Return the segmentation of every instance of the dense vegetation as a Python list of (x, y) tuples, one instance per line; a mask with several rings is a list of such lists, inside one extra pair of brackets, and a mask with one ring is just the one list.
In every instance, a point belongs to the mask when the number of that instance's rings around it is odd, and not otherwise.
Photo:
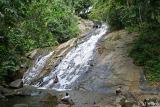
[(0, 62), (0, 79), (2, 80), (6, 79), (10, 80), (14, 75), (17, 70), (19, 69), (21, 62), (25, 61), (25, 59), (21, 56), (24, 56), (26, 52), (27, 52), (33, 49), (38, 48), (57, 45), (58, 44), (66, 41), (71, 38), (76, 36), (78, 33), (77, 19), (74, 14), (74, 13), (71, 8), (72, 7), (67, 6), (66, 3), (61, 0), (13, 0), (15, 1), (9, 0), (0, 0)]
[(135, 31), (139, 33), (139, 39), (136, 40), (132, 50), (130, 53), (131, 57), (134, 59), (136, 64), (143, 66), (148, 80), (155, 81), (160, 81), (160, 1), (158, 0), (94, 0), (94, 8), (90, 16), (91, 19), (94, 19), (106, 21), (110, 26), (111, 30), (115, 30), (125, 28), (129, 30), (130, 31)]
[[(133, 58), (136, 64), (143, 66), (148, 80), (155, 81), (160, 81), (160, 18), (160, 0), (13, 0), (0, 0), (0, 62), (0, 80), (4, 80), (12, 78), (19, 68), (21, 63), (25, 61), (24, 57), (25, 53), (31, 50), (36, 48), (40, 48), (50, 46), (54, 46), (64, 42), (78, 34), (78, 29), (77, 25), (78, 21), (75, 15), (81, 16), (93, 20), (101, 20), (108, 23), (110, 26), (111, 30), (126, 29), (130, 31), (138, 32), (140, 36), (136, 41), (130, 54)], [(80, 15), (80, 12), (83, 11), (91, 5), (93, 6), (93, 10), (89, 15), (84, 13), (84, 16)]]

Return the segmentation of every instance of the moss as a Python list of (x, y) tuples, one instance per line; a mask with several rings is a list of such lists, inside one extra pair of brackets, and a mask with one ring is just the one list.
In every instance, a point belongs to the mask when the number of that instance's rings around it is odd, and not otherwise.
[(149, 81), (160, 81), (160, 41), (159, 43), (160, 39), (160, 32), (158, 28), (156, 29), (157, 28), (153, 29), (146, 30), (142, 32), (140, 32), (139, 39), (136, 40), (131, 52), (130, 51), (130, 55), (134, 60), (137, 65), (139, 65), (144, 66), (144, 70), (147, 78)]

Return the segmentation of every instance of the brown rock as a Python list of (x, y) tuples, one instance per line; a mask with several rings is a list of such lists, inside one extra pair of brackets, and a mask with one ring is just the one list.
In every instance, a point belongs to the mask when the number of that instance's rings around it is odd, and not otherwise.
[(26, 54), (27, 57), (31, 59), (35, 59), (34, 58), (38, 51), (38, 49), (36, 49)]

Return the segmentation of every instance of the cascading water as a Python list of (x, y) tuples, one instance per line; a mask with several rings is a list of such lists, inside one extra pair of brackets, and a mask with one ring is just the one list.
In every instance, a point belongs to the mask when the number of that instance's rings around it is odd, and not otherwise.
[[(76, 85), (78, 85), (78, 83), (84, 76), (90, 67), (90, 62), (93, 58), (94, 51), (96, 46), (96, 44), (101, 37), (105, 34), (107, 30), (107, 26), (106, 25), (102, 25), (101, 27), (94, 30), (89, 38), (84, 42), (71, 49), (59, 64), (56, 68), (53, 69), (49, 75), (43, 78), (41, 82), (38, 82), (35, 86), (39, 87), (56, 89), (60, 90), (67, 89), (71, 89)], [(38, 74), (37, 73), (38, 69), (36, 70), (30, 70), (34, 72), (28, 73), (28, 75), (24, 79), (28, 81), (34, 76)], [(58, 83), (54, 83), (54, 80), (57, 75), (59, 82)], [(31, 69), (36, 69), (34, 68), (33, 68)], [(34, 75), (31, 74), (34, 73)]]
[(31, 84), (31, 82), (43, 69), (46, 63), (46, 62), (53, 53), (54, 52), (50, 52), (48, 55), (44, 56), (41, 58), (37, 58), (37, 59), (34, 66), (32, 68), (28, 69), (26, 73), (24, 74), (23, 79), (24, 84)]

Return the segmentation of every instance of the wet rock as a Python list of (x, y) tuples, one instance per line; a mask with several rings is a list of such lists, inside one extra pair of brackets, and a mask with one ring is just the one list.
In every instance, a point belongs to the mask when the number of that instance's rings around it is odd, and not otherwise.
[(100, 28), (102, 25), (102, 23), (98, 21), (94, 21), (94, 25), (93, 28)]
[(4, 86), (0, 86), (0, 99), (5, 99), (8, 94), (12, 92), (13, 91), (7, 88), (2, 87)]
[(12, 107), (30, 107), (26, 104), (16, 104)]
[(116, 99), (116, 103), (120, 103), (125, 101), (126, 99), (126, 97), (121, 95), (122, 96), (118, 96)]
[(82, 33), (82, 35), (79, 36), (83, 37), (81, 36), (85, 36), (83, 34), (89, 31), (90, 30), (93, 28), (94, 23), (92, 21), (86, 20), (88, 21), (81, 19), (79, 21), (78, 27), (79, 25), (80, 33), (81, 35)]
[(16, 80), (12, 82), (11, 82), (9, 86), (12, 88), (22, 88), (23, 87), (23, 83), (22, 79), (18, 79)]
[(126, 100), (123, 106), (121, 107), (133, 107), (134, 103)]
[(3, 81), (0, 81), (0, 85), (1, 83), (0, 87), (3, 87), (8, 88), (9, 87), (7, 83)]
[(150, 107), (159, 107), (160, 106), (158, 102), (157, 98), (146, 98), (148, 99), (144, 99), (144, 105), (146, 105)]
[(42, 106), (43, 107), (56, 107), (53, 105), (57, 105), (58, 101), (58, 98), (50, 93), (48, 93), (44, 95), (40, 101), (40, 102)]
[[(127, 90), (136, 90), (137, 92), (140, 91), (138, 85), (139, 87), (139, 79), (140, 73), (142, 70), (141, 68), (136, 66), (133, 62), (131, 58), (128, 57), (128, 50), (130, 49), (134, 39), (136, 39), (136, 34), (130, 34), (130, 36), (128, 36), (127, 32), (124, 30), (119, 30), (121, 31), (113, 32), (108, 34), (102, 38), (102, 42), (97, 45), (97, 51), (96, 49), (97, 54), (95, 59), (97, 64), (96, 65), (93, 69), (93, 73), (94, 72), (100, 73), (98, 75), (103, 73), (103, 74), (105, 78), (103, 79), (101, 84), (104, 84), (105, 87), (110, 88), (120, 85), (125, 85), (124, 89)], [(96, 79), (91, 82), (98, 86), (98, 84), (96, 84)], [(100, 66), (105, 66), (103, 67), (107, 69), (104, 69)], [(97, 76), (96, 74), (95, 76)], [(118, 47), (120, 48), (117, 48)]]
[(135, 102), (129, 101), (128, 101), (126, 97), (121, 95), (122, 96), (118, 96), (116, 99), (117, 106), (118, 105), (120, 105), (122, 107), (133, 107), (134, 103)]
[(125, 99), (122, 99), (120, 102), (121, 107), (133, 107), (134, 103), (134, 102), (129, 101)]
[(154, 102), (149, 102), (148, 105), (151, 106), (156, 106), (156, 103)]
[(97, 105), (93, 105), (95, 106), (91, 106), (94, 107), (101, 107)]
[(77, 38), (74, 38), (62, 44), (56, 48), (56, 53), (57, 57), (61, 58), (62, 57), (67, 54), (67, 53), (70, 49), (76, 45)]
[(1, 94), (0, 95), (0, 99), (5, 99), (5, 96)]
[(55, 107), (72, 107), (70, 105), (64, 104), (59, 104)]
[(10, 92), (11, 91), (7, 88), (2, 87), (4, 86), (0, 86), (0, 93), (3, 94)]

